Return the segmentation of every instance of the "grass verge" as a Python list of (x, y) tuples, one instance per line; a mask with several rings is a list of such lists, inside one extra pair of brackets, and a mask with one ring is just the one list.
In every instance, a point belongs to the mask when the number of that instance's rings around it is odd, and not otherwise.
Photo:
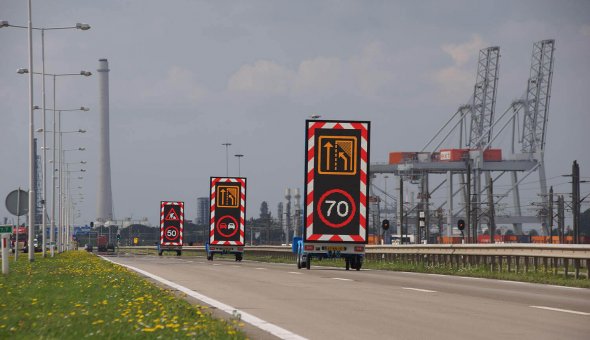
[(192, 305), (176, 296), (170, 291), (159, 287), (130, 271), (82, 251), (72, 251), (56, 255), (55, 259), (38, 257), (31, 263), (23, 255), (16, 264), (11, 258), (10, 274), (0, 276), (0, 339), (17, 338), (71, 339), (90, 338), (125, 339), (186, 338), (228, 339), (245, 339), (245, 334), (238, 329), (242, 324), (237, 321), (228, 322), (212, 318), (206, 307)]

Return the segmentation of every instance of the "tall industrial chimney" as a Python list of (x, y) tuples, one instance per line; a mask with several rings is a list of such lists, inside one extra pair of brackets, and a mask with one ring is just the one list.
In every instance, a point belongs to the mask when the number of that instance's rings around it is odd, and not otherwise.
[(97, 221), (104, 223), (113, 219), (111, 179), (109, 131), (109, 71), (107, 59), (99, 59), (98, 77), (99, 79), (99, 109), (100, 121), (99, 125), (100, 137), (99, 152), (98, 177)]

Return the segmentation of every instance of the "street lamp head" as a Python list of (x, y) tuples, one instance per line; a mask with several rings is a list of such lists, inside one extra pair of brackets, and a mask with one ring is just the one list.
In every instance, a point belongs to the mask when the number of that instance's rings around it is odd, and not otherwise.
[(82, 151), (86, 150), (85, 147), (81, 147), (77, 149), (80, 151)]
[(0, 21), (0, 28), (4, 27), (8, 27), (9, 25), (8, 21), (4, 20)]
[(93, 74), (91, 72), (82, 70), (80, 73), (80, 75), (87, 76), (85, 77), (90, 76)]
[(19, 68), (18, 70), (17, 68), (17, 73), (20, 74), (24, 74), (29, 73), (29, 70), (26, 68)]
[(86, 107), (82, 106), (80, 108), (81, 111), (89, 111), (90, 109)]
[(81, 164), (87, 164), (87, 161), (80, 161)]
[(318, 114), (314, 114), (310, 116), (310, 118), (315, 120), (320, 118), (322, 116)]
[(84, 23), (76, 23), (76, 28), (84, 31), (87, 30), (88, 30), (92, 27), (88, 24)]
[(80, 129), (76, 132), (82, 133), (86, 133), (86, 130), (82, 129)]
[(41, 109), (38, 105), (34, 105), (36, 106), (33, 106), (33, 110), (36, 110)]
[(80, 169), (81, 172), (86, 172), (86, 170), (84, 169)]
[(35, 131), (38, 132), (43, 132), (44, 131), (43, 128), (39, 128)]

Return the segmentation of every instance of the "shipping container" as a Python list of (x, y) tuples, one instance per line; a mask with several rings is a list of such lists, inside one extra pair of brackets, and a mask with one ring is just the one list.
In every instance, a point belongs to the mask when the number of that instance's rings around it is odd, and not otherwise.
[(500, 149), (486, 149), (483, 154), (485, 162), (486, 161), (501, 161), (502, 159), (502, 150)]
[(469, 149), (441, 149), (440, 152), (440, 160), (443, 161), (460, 161), (464, 159), (468, 156), (467, 155), (469, 151)]
[(389, 164), (398, 164), (403, 163), (408, 161), (412, 161), (416, 160), (417, 154), (416, 152), (390, 152), (389, 155)]

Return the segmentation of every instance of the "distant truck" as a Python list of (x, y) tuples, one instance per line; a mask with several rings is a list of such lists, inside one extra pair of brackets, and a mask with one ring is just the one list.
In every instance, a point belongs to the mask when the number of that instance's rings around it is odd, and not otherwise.
[(160, 241), (158, 245), (158, 255), (162, 256), (164, 251), (171, 251), (176, 252), (177, 257), (182, 255), (183, 238), (184, 216), (184, 202), (178, 201), (162, 201), (160, 207), (161, 222), (160, 225)]

